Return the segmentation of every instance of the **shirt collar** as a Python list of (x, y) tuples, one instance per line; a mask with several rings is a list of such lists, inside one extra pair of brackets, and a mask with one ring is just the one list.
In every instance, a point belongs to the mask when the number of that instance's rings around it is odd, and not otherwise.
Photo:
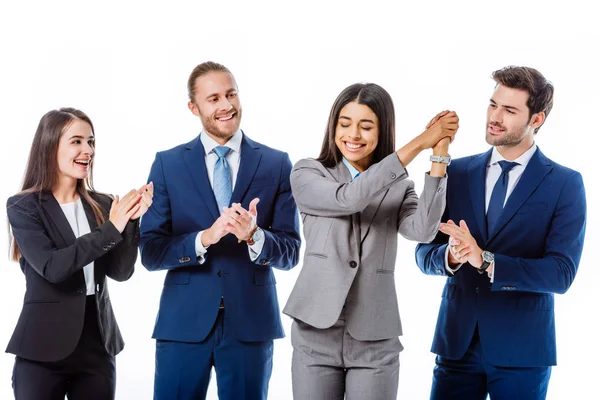
[[(200, 139), (203, 145), (205, 152), (205, 156), (211, 153), (215, 147), (220, 146), (217, 142), (205, 133), (203, 130), (200, 135)], [(239, 129), (229, 140), (224, 146), (230, 147), (232, 151), (239, 153), (240, 151), (242, 139), (242, 133)]]
[(342, 161), (344, 164), (348, 169), (353, 180), (354, 179), (361, 173), (348, 161), (348, 160), (343, 157), (342, 160)]
[[(537, 149), (537, 145), (534, 143), (529, 149), (514, 161), (521, 165), (521, 166), (526, 167), (528, 163)], [(488, 167), (492, 165), (496, 164), (500, 161), (506, 160), (498, 151), (496, 147), (494, 147), (489, 161), (488, 163)]]

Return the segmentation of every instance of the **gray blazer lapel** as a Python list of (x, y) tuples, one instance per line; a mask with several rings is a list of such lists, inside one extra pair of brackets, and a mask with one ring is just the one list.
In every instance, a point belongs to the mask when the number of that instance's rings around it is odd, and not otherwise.
[(361, 244), (369, 232), (372, 222), (384, 199), (389, 191), (388, 188), (377, 195), (373, 200), (362, 213), (360, 218), (361, 224)]
[[(361, 234), (361, 217), (359, 213), (355, 213), (350, 216), (352, 225), (352, 229), (355, 242), (360, 254)], [(340, 183), (350, 182), (351, 180), (350, 172), (343, 163), (344, 162), (339, 162), (334, 169), (333, 177)]]

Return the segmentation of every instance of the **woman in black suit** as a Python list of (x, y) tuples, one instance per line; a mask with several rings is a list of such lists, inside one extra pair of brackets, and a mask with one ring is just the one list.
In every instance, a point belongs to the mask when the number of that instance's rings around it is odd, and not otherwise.
[(92, 123), (86, 114), (72, 107), (48, 112), (41, 119), (31, 147), (22, 192), (8, 199), (7, 206), (13, 260), (18, 261), (27, 281), (22, 312), (6, 351), (16, 355), (13, 377), (13, 389), (17, 400), (70, 399), (100, 400), (114, 399), (116, 378), (115, 357), (122, 349), (124, 344), (111, 307), (105, 276), (123, 282), (133, 275), (139, 237), (138, 219), (146, 212), (152, 201), (153, 187), (151, 183), (114, 199), (93, 190), (92, 173), (94, 154), (94, 131)]

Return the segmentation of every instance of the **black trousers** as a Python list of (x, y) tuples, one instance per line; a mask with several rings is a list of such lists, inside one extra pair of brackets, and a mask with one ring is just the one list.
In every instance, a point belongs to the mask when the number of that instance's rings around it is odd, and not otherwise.
[(74, 351), (69, 356), (62, 360), (54, 362), (42, 362), (16, 357), (13, 375), (13, 388), (16, 400), (64, 400), (66, 395), (69, 400), (113, 400), (115, 397), (116, 379), (115, 358), (107, 353), (103, 345), (97, 323), (97, 314), (94, 296), (87, 297), (84, 327), (79, 341)]

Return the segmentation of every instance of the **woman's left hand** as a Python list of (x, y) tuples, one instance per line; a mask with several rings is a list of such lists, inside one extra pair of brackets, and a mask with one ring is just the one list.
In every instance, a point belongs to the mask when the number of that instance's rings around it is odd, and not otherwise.
[(132, 221), (137, 220), (147, 212), (152, 203), (154, 189), (153, 182), (143, 185), (138, 191), (141, 196), (140, 203), (139, 201), (140, 206), (139, 210), (129, 219)]

